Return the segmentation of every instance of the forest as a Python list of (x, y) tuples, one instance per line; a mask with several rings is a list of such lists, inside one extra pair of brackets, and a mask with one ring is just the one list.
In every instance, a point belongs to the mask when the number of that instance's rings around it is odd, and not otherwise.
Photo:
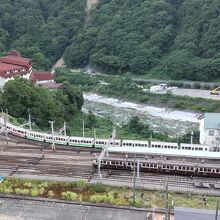
[(65, 51), (64, 57), (67, 65), (70, 67), (82, 67), (89, 64), (104, 72), (109, 73), (118, 74), (126, 72), (130, 72), (138, 74), (147, 74), (163, 76), (167, 76), (172, 79), (181, 79), (206, 81), (220, 78), (220, 0), (100, 0), (96, 8), (92, 11), (90, 20), (78, 34), (73, 37), (72, 44)]
[(10, 80), (5, 84), (4, 89), (0, 94), (0, 105), (5, 112), (7, 108), (9, 114), (17, 118), (24, 119), (28, 119), (28, 110), (32, 117), (33, 121), (40, 127), (48, 127), (48, 120), (56, 120), (56, 126), (62, 125), (64, 121), (70, 121), (77, 113), (81, 112), (82, 107), (84, 102), (83, 96), (81, 92), (73, 86), (67, 83), (64, 83), (63, 88), (53, 91), (34, 85), (30, 80), (24, 79), (20, 77), (16, 77), (14, 80)]
[(86, 0), (0, 0), (0, 54), (11, 49), (18, 49), (24, 57), (28, 57), (33, 59), (34, 68), (37, 69), (46, 70), (51, 69), (52, 65), (62, 56), (65, 49), (70, 43), (72, 38), (84, 24), (85, 14)]
[(220, 79), (220, 0), (100, 0), (87, 16), (86, 11), (86, 0), (1, 0), (0, 9), (0, 55), (11, 49), (18, 49), (24, 56), (32, 58), (36, 69), (48, 70), (60, 57), (64, 56), (67, 67), (85, 67), (89, 65), (105, 73), (118, 74), (127, 73), (163, 77), (179, 80), (180, 79), (206, 81)]

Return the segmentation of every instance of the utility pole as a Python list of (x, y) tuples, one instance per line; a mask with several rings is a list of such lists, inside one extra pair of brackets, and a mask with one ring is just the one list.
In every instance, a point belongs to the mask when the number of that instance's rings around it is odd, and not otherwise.
[(64, 136), (66, 136), (66, 122), (64, 122)]
[(165, 204), (165, 220), (170, 220), (169, 211), (168, 196), (168, 183), (167, 182), (165, 183), (166, 189)]
[(136, 167), (136, 154), (134, 154), (134, 163), (133, 178), (133, 205), (135, 205), (135, 195), (136, 181), (136, 169), (135, 171)]
[(8, 146), (8, 140), (7, 127), (7, 120), (5, 114), (4, 117), (4, 125), (5, 129), (4, 129), (6, 141), (6, 142)]
[(83, 139), (85, 136), (85, 126), (84, 119), (82, 124), (83, 126)]
[(32, 125), (31, 118), (30, 109), (28, 109), (29, 119), (29, 130), (32, 131)]
[(194, 133), (195, 132), (191, 131), (191, 139), (190, 143), (193, 144), (193, 137)]
[(55, 146), (54, 135), (54, 125), (55, 121), (49, 121), (49, 122), (51, 125), (52, 139), (52, 150), (55, 150)]
[(216, 211), (215, 220), (218, 220), (218, 213), (219, 205), (220, 201), (217, 202)]
[(96, 130), (94, 128), (94, 138), (96, 141)]

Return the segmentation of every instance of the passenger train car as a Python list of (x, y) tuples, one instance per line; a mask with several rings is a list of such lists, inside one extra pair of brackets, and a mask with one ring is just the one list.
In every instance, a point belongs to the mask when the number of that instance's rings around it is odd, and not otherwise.
[[(183, 143), (180, 144), (176, 143), (166, 142), (150, 141), (128, 140), (121, 140), (117, 139), (113, 141), (112, 139), (105, 139), (86, 137), (78, 137), (58, 135), (54, 135), (54, 143), (56, 144), (73, 146), (74, 147), (91, 147), (102, 148), (106, 146), (123, 147), (136, 147), (164, 149), (169, 149), (194, 151), (210, 151), (209, 147), (204, 145), (187, 144)], [(3, 130), (7, 129), (7, 132), (13, 135), (33, 140), (42, 142), (53, 143), (52, 134), (42, 132), (32, 131), (14, 125), (8, 122), (6, 124), (6, 128), (5, 128), (4, 121), (2, 117), (0, 117), (0, 124)]]
[[(209, 164), (189, 162), (189, 161), (185, 162), (169, 160), (163, 161), (159, 161), (152, 159), (145, 160), (140, 158), (139, 163), (139, 170), (143, 172), (163, 173), (164, 174), (178, 174), (180, 175), (199, 176), (220, 177), (220, 165), (218, 164)], [(113, 157), (104, 157), (100, 162), (100, 167), (106, 169), (110, 169), (129, 170), (129, 171), (134, 169), (134, 161), (132, 158), (128, 158), (124, 159)], [(98, 164), (97, 160), (93, 160), (93, 166), (97, 168)], [(136, 162), (135, 166), (137, 167), (138, 163)]]

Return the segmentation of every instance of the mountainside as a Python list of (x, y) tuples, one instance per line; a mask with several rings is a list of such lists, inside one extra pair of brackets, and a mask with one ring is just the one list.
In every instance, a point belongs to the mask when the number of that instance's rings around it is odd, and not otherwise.
[(47, 70), (64, 54), (64, 58), (68, 67), (84, 67), (89, 64), (107, 73), (119, 74), (125, 72), (163, 76), (174, 79), (206, 80), (220, 79), (220, 0), (99, 0), (95, 8), (90, 6), (98, 0), (1, 0), (0, 9), (0, 54), (12, 49), (18, 49), (23, 55), (33, 59), (35, 68)]
[(167, 75), (171, 78), (176, 79), (205, 80), (210, 80), (220, 78), (220, 0), (100, 0), (95, 9), (91, 11), (91, 18), (81, 31), (73, 37), (72, 43), (66, 50), (64, 56), (66, 64), (70, 67), (83, 67), (89, 64), (95, 66), (103, 71), (112, 73), (131, 72), (141, 74), (154, 73), (158, 75)]
[(86, 0), (1, 0), (0, 9), (0, 52), (6, 51), (12, 48), (17, 49), (25, 56), (32, 58), (34, 62), (34, 67), (40, 69), (50, 69), (57, 59), (61, 57), (67, 45), (69, 45), (71, 39), (84, 24), (85, 16)]

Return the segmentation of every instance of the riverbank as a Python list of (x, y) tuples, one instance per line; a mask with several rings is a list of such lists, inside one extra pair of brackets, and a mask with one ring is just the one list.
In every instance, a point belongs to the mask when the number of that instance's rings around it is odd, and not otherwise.
[(133, 82), (130, 78), (108, 75), (91, 75), (83, 73), (72, 73), (68, 70), (62, 68), (57, 70), (56, 77), (57, 82), (62, 82), (66, 80), (72, 84), (78, 87), (83, 91), (96, 93), (110, 97), (114, 97), (118, 98), (132, 102), (150, 105), (150, 106), (159, 107), (165, 108), (173, 110), (173, 109), (178, 110), (193, 111), (198, 113), (209, 112), (220, 112), (220, 101), (208, 99), (185, 96), (180, 96), (174, 95), (170, 93), (162, 94), (157, 94), (143, 91), (143, 87), (138, 84)]

